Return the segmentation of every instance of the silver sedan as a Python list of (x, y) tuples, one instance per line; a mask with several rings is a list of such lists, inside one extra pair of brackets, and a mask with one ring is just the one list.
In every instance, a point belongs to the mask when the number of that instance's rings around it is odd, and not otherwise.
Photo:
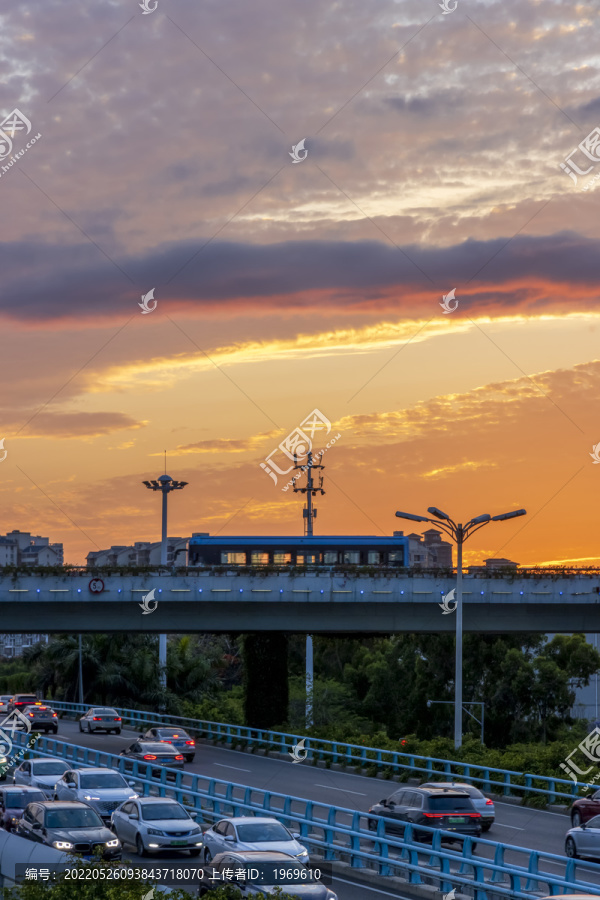
[(86, 802), (105, 820), (110, 819), (112, 813), (125, 801), (138, 796), (122, 775), (116, 770), (105, 768), (86, 767), (81, 769), (66, 771), (55, 787), (54, 799)]
[(309, 861), (309, 851), (296, 839), (301, 835), (292, 833), (274, 817), (232, 817), (220, 820), (204, 833), (204, 861), (208, 862), (219, 853), (231, 850), (236, 852), (255, 851), (273, 851), (286, 854), (307, 865)]
[(201, 828), (197, 825), (193, 818), (180, 803), (168, 798), (146, 797), (125, 802), (111, 816), (111, 828), (121, 841), (136, 847), (138, 854), (143, 856), (165, 850), (187, 850), (191, 856), (199, 856), (203, 844)]
[(574, 858), (581, 858), (600, 859), (600, 815), (592, 818), (586, 823), (584, 823), (580, 826), (571, 828), (566, 834), (565, 847), (565, 853), (567, 857)]
[(13, 772), (13, 784), (28, 785), (39, 788), (49, 799), (53, 798), (56, 784), (63, 775), (71, 767), (64, 760), (43, 758), (38, 758), (24, 761)]

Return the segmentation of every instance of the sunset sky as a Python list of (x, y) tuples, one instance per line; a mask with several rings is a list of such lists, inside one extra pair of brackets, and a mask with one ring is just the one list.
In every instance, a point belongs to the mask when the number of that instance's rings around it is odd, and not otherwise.
[[(32, 125), (13, 134), (13, 152), (0, 162), (2, 427), (7, 457), (0, 465), (2, 533), (17, 528), (64, 542), (66, 562), (83, 563), (89, 550), (160, 538), (160, 500), (140, 483), (163, 473), (166, 448), (169, 474), (190, 484), (171, 503), (169, 534), (301, 534), (303, 500), (275, 484), (259, 465), (316, 407), (342, 436), (324, 456), (326, 496), (318, 499), (317, 533), (386, 534), (404, 526), (393, 514), (397, 508), (420, 514), (434, 504), (459, 520), (526, 507), (527, 518), (488, 526), (467, 546), (467, 564), (495, 555), (527, 563), (598, 564), (600, 471), (590, 455), (600, 440), (600, 176), (600, 145), (593, 136), (600, 123), (600, 10), (596, 4), (525, 0), (461, 0), (444, 16), (437, 0), (305, 0), (301, 2), (159, 0), (155, 12), (144, 15), (136, 0), (20, 2), (0, 15), (0, 119), (18, 109)], [(572, 180), (559, 165), (582, 143), (570, 160), (587, 173)], [(153, 288), (157, 308), (144, 315), (137, 303)], [(446, 315), (439, 303), (454, 288), (458, 307)], [(303, 139), (308, 154), (297, 164), (289, 153)], [(7, 168), (2, 168), (38, 133), (42, 136)], [(315, 451), (329, 440), (315, 434)]]

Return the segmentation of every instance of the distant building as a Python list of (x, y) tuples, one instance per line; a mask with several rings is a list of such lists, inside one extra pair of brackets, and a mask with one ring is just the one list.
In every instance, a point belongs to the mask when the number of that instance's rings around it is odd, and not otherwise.
[[(21, 565), (30, 566), (51, 566), (64, 564), (63, 543), (50, 543), (49, 538), (17, 530), (13, 531), (4, 536), (0, 536), (0, 567)], [(40, 642), (48, 643), (48, 635), (38, 634), (0, 634), (0, 657), (9, 658), (18, 657), (22, 655), (23, 650)]]
[(48, 635), (40, 634), (5, 634), (0, 636), (0, 657), (7, 658), (13, 658), (20, 657), (25, 649), (39, 643), (48, 643)]
[[(409, 566), (425, 568), (449, 568), (453, 567), (452, 554), (452, 544), (441, 539), (442, 532), (432, 528), (425, 531), (423, 535), (412, 533), (407, 536), (409, 541)], [(403, 531), (394, 531), (394, 536), (403, 536)]]
[(13, 565), (63, 565), (64, 561), (63, 543), (50, 543), (49, 538), (14, 530), (4, 536), (0, 536), (0, 566)]
[(518, 568), (518, 563), (504, 558), (489, 558), (484, 561), (484, 565), (479, 565), (469, 566), (468, 569), (469, 573), (482, 572), (486, 570), (504, 570), (509, 569), (516, 572)]
[[(89, 552), (86, 558), (87, 566), (139, 566), (160, 565), (161, 557), (161, 542), (148, 542), (140, 541), (130, 545), (113, 545), (109, 549)], [(167, 565), (187, 565), (187, 550), (189, 538), (169, 537), (167, 541)]]

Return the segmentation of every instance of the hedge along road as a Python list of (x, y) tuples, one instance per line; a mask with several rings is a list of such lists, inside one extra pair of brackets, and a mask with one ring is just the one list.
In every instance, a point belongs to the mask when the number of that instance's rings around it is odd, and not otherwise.
[[(194, 763), (185, 763), (185, 771), (252, 787), (366, 812), (373, 803), (389, 795), (398, 788), (398, 782), (318, 768), (307, 763), (297, 764), (285, 760), (260, 756), (208, 744), (197, 743)], [(563, 813), (525, 808), (495, 800), (496, 820), (490, 831), (481, 836), (485, 839), (564, 856), (565, 835), (570, 825), (570, 818)], [(77, 721), (62, 719), (59, 724), (58, 740), (111, 753), (117, 754), (135, 740), (142, 731), (124, 728), (121, 735), (90, 734), (80, 733)], [(508, 851), (505, 858), (507, 863), (523, 864), (523, 856)], [(487, 858), (493, 858), (492, 848), (480, 843), (478, 853)]]

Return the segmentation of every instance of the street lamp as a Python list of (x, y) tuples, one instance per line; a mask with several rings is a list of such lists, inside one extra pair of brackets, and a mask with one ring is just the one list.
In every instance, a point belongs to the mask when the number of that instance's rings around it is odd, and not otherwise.
[(435, 507), (428, 507), (428, 513), (436, 518), (415, 515), (403, 512), (395, 512), (397, 517), (414, 521), (431, 523), (439, 527), (456, 542), (457, 548), (456, 626), (455, 675), (455, 696), (454, 705), (455, 709), (454, 736), (455, 750), (462, 745), (462, 666), (463, 632), (462, 587), (462, 547), (467, 538), (490, 522), (495, 521), (502, 521), (526, 515), (526, 509), (521, 509), (493, 516), (485, 514), (473, 518), (465, 525), (455, 523), (448, 514)]
[[(162, 523), (161, 546), (161, 566), (166, 566), (168, 558), (167, 517), (167, 501), (168, 495), (171, 491), (183, 489), (188, 483), (174, 480), (165, 473), (156, 480), (142, 482), (150, 490), (162, 492)], [(166, 689), (167, 642), (167, 638), (166, 634), (159, 634), (159, 674), (160, 684), (163, 689)]]

